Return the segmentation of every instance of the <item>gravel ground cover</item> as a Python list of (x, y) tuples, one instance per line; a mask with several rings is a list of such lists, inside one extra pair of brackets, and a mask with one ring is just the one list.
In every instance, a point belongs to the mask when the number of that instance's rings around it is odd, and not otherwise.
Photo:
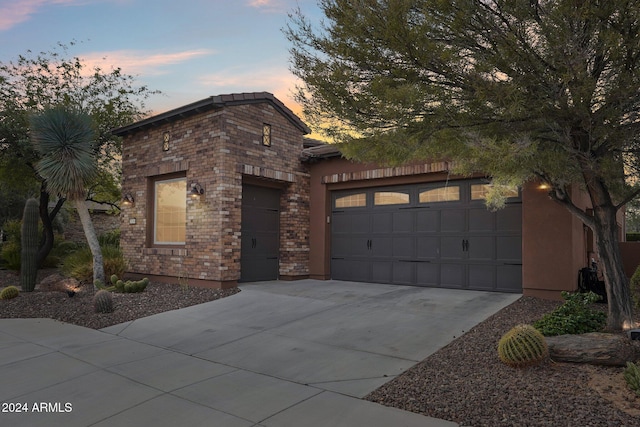
[[(522, 323), (531, 323), (554, 309), (560, 303), (529, 297), (524, 297), (489, 318), (409, 370), (370, 394), (366, 399), (385, 405), (456, 422), (467, 427), (538, 426), (569, 427), (606, 426), (625, 427), (640, 426), (640, 399), (627, 387), (622, 375), (622, 368), (549, 362), (540, 366), (523, 369), (510, 368), (499, 361), (496, 349), (499, 338), (513, 326)], [(0, 301), (0, 318), (51, 318), (82, 326), (97, 329), (158, 313), (219, 299), (237, 293), (237, 288), (224, 291), (151, 282), (144, 292), (136, 294), (114, 294), (115, 313), (103, 314), (95, 313), (92, 299), (95, 292), (92, 286), (84, 286), (72, 299), (65, 292), (46, 292), (37, 290), (7, 301)], [(0, 270), (0, 288), (10, 285), (19, 286), (19, 280), (13, 271)], [(40, 271), (41, 278), (55, 271)]]

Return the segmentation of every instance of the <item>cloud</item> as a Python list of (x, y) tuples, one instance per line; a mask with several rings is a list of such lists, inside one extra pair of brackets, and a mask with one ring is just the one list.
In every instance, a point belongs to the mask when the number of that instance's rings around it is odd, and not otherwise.
[(215, 51), (207, 49), (197, 49), (184, 51), (168, 53), (159, 53), (151, 54), (134, 50), (124, 50), (105, 52), (96, 52), (87, 54), (79, 55), (90, 71), (95, 67), (105, 68), (121, 68), (124, 73), (131, 74), (143, 74), (147, 76), (164, 74), (169, 72), (163, 69), (164, 67), (189, 61), (196, 58), (215, 54)]
[(284, 4), (283, 0), (250, 0), (247, 2), (248, 6), (270, 12), (281, 12), (286, 10), (286, 4)]
[(86, 0), (22, 0), (20, 1), (9, 1), (4, 4), (0, 5), (0, 31), (8, 30), (17, 25), (30, 19), (32, 15), (36, 14), (43, 8), (49, 5), (79, 5), (86, 4)]
[(293, 99), (292, 93), (294, 92), (295, 85), (299, 83), (296, 77), (285, 67), (275, 67), (269, 68), (261, 67), (257, 67), (251, 71), (244, 68), (230, 68), (218, 73), (201, 76), (198, 81), (201, 86), (209, 89), (210, 94), (223, 94), (239, 92), (266, 91), (274, 94), (280, 100), (297, 113), (300, 109)]

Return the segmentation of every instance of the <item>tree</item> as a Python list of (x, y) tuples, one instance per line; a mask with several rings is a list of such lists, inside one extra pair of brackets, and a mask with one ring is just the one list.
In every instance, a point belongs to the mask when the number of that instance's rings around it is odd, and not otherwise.
[[(120, 169), (121, 139), (112, 135), (110, 130), (140, 119), (147, 114), (144, 102), (149, 96), (159, 92), (150, 90), (145, 86), (136, 86), (134, 77), (123, 73), (118, 67), (107, 72), (97, 67), (90, 69), (79, 57), (68, 57), (68, 46), (59, 43), (54, 50), (33, 55), (31, 51), (19, 56), (15, 62), (0, 63), (0, 165), (23, 165), (17, 169), (18, 175), (8, 175), (13, 179), (18, 178), (30, 188), (36, 185), (40, 194), (40, 216), (44, 227), (43, 238), (38, 254), (39, 263), (46, 258), (53, 245), (53, 221), (65, 201), (60, 197), (53, 209), (49, 209), (49, 193), (46, 180), (34, 173), (34, 165), (39, 161), (39, 155), (30, 143), (28, 135), (29, 118), (32, 113), (43, 110), (47, 105), (61, 105), (73, 108), (80, 108), (92, 117), (97, 127), (95, 150), (103, 179), (95, 181), (91, 187), (103, 183), (106, 176), (112, 182), (119, 182)], [(112, 184), (105, 190), (90, 195), (98, 194), (101, 198), (95, 200), (116, 205), (119, 197)], [(0, 176), (0, 187), (6, 188), (11, 184)], [(24, 200), (36, 193), (24, 194)]]
[[(454, 160), (460, 173), (483, 171), (498, 184), (520, 184), (538, 180), (550, 185), (550, 197), (562, 204), (594, 231), (609, 300), (608, 329), (619, 329), (634, 324), (628, 280), (622, 267), (615, 214), (640, 191), (637, 179), (640, 161), (640, 3), (632, 1), (514, 0), (320, 0), (320, 6), (326, 18), (317, 28), (299, 10), (291, 14), (285, 33), (291, 43), (292, 71), (304, 82), (296, 94), (306, 116), (343, 146), (343, 153), (358, 160), (400, 163), (417, 159), (444, 158)], [(575, 202), (576, 189), (587, 191), (593, 211), (593, 216)], [(499, 196), (501, 185), (495, 185), (495, 191)]]
[(30, 122), (30, 136), (32, 144), (41, 158), (35, 166), (37, 172), (47, 181), (48, 192), (67, 198), (73, 202), (77, 211), (90, 249), (93, 256), (93, 275), (94, 285), (97, 279), (104, 283), (104, 270), (102, 254), (97, 235), (92, 223), (90, 214), (85, 202), (87, 185), (91, 182), (97, 172), (97, 161), (94, 146), (96, 135), (91, 117), (79, 110), (59, 106), (46, 109), (32, 116)]

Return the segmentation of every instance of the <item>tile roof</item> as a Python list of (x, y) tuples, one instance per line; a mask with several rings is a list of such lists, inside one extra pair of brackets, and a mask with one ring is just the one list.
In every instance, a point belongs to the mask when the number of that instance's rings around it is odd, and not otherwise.
[(270, 92), (252, 92), (250, 93), (237, 93), (212, 96), (142, 120), (125, 126), (114, 129), (112, 133), (119, 136), (123, 136), (146, 128), (177, 120), (184, 117), (210, 110), (222, 108), (235, 105), (242, 105), (268, 102), (304, 134), (308, 134), (312, 132), (305, 123)]

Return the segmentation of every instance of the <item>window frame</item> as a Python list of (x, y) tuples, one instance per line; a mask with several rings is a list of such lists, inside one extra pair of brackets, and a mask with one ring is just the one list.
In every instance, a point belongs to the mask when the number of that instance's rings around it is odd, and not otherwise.
[[(187, 179), (185, 174), (172, 174), (153, 177), (149, 183), (149, 198), (151, 209), (149, 209), (149, 225), (147, 233), (148, 241), (151, 247), (183, 247), (186, 245), (187, 211)], [(181, 180), (184, 184), (184, 197), (185, 209), (184, 216), (185, 220), (184, 227), (184, 241), (180, 242), (178, 241), (157, 241), (157, 234), (158, 207), (157, 200), (157, 188), (158, 184), (170, 182), (177, 182)]]

